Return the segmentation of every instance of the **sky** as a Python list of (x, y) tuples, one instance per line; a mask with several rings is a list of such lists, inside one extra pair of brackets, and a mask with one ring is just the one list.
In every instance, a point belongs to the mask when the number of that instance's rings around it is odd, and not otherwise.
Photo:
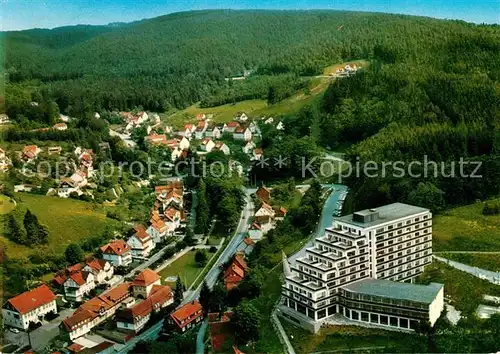
[(458, 19), (478, 23), (500, 23), (500, 0), (307, 0), (166, 0), (0, 0), (0, 30), (17, 30), (33, 28), (52, 28), (61, 26), (81, 24), (106, 24), (112, 22), (127, 22), (164, 15), (172, 12), (207, 9), (323, 9), (370, 11), (409, 14), (451, 19)]

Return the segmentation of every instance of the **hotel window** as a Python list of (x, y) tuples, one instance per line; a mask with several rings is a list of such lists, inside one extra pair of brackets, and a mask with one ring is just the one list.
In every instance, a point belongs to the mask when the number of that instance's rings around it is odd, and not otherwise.
[(401, 227), (403, 224), (402, 223), (398, 223), (397, 226), (397, 227)]
[(419, 218), (415, 218), (415, 222), (417, 222), (421, 220)]

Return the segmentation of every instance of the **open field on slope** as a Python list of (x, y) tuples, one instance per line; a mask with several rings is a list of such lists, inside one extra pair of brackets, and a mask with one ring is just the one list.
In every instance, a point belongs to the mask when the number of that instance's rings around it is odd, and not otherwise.
[[(162, 282), (173, 287), (176, 283), (169, 283), (165, 282), (165, 278), (172, 276), (180, 276), (182, 281), (187, 289), (191, 285), (203, 268), (198, 266), (195, 261), (195, 255), (196, 251), (190, 251), (159, 272), (159, 274), (162, 278)], [(213, 254), (207, 254), (208, 258)]]
[(15, 203), (8, 197), (4, 195), (0, 195), (0, 215), (8, 214), (9, 213), (15, 209)]
[[(480, 202), (452, 209), (434, 217), (433, 222), (433, 251), (500, 251), (500, 215), (492, 215), (486, 216), (482, 214), (484, 203)], [(500, 199), (495, 199), (490, 202), (500, 202)]]
[(35, 253), (42, 254), (52, 253), (63, 254), (67, 245), (72, 242), (80, 242), (91, 236), (99, 235), (103, 233), (107, 225), (116, 225), (117, 222), (106, 217), (103, 209), (90, 203), (71, 199), (67, 199), (22, 193), (16, 193), (17, 207), (13, 212), (22, 226), (25, 210), (29, 209), (37, 216), (40, 222), (48, 227), (49, 233), (49, 244), (39, 246), (32, 248), (17, 244), (9, 240), (5, 236), (5, 223), (0, 224), (0, 247), (5, 247), (7, 254), (10, 258), (23, 258)]

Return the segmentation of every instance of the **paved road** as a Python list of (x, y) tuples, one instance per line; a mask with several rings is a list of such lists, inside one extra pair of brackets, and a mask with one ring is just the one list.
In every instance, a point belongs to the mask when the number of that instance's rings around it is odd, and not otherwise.
[(444, 262), (453, 267), (460, 270), (468, 273), (482, 279), (486, 280), (491, 283), (500, 285), (500, 272), (495, 272), (471, 266), (461, 263), (444, 258), (434, 255), (433, 256), (434, 258), (442, 262)]
[(198, 332), (196, 340), (196, 354), (204, 354), (204, 335), (208, 327), (208, 320), (205, 320), (202, 324), (199, 331)]

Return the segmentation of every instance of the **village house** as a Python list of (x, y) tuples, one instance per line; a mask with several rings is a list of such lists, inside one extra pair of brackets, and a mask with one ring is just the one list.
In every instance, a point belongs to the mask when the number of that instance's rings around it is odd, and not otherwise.
[(161, 285), (155, 285), (152, 286), (150, 295), (145, 299), (129, 308), (120, 310), (116, 315), (117, 327), (119, 331), (138, 333), (148, 322), (154, 313), (158, 313), (163, 309), (172, 304), (174, 300), (174, 296), (170, 287)]
[(93, 258), (86, 261), (84, 266), (82, 270), (92, 273), (94, 277), (98, 284), (102, 284), (106, 282), (112, 278), (114, 273), (114, 268), (110, 261), (101, 259)]
[(255, 247), (255, 242), (247, 235), (241, 242), (238, 246), (237, 251), (238, 252), (242, 252), (247, 255), (251, 253)]
[(51, 146), (53, 147), (48, 147), (47, 151), (48, 155), (60, 154), (62, 151), (62, 147), (60, 146)]
[(207, 131), (208, 124), (206, 121), (202, 121), (198, 123), (195, 132), (195, 138), (198, 139), (202, 139), (204, 136), (206, 129)]
[(34, 289), (27, 291), (8, 300), (2, 308), (2, 317), (4, 326), (10, 326), (26, 330), (29, 328), (31, 322), (36, 323), (40, 322), (42, 317), (51, 312), (57, 313), (56, 296), (45, 284)]
[(63, 284), (64, 289), (64, 293), (67, 300), (74, 302), (81, 302), (88, 293), (95, 288), (96, 284), (95, 279), (92, 273), (84, 271), (79, 270), (71, 273), (67, 277)]
[(168, 142), (167, 138), (165, 134), (151, 134), (144, 137), (144, 139), (145, 143), (151, 145), (167, 145), (169, 141)]
[(252, 160), (260, 160), (262, 158), (263, 154), (263, 150), (260, 148), (256, 148), (258, 149), (254, 149), (253, 152)]
[(60, 330), (63, 338), (68, 336), (71, 341), (81, 336), (86, 334), (99, 324), (115, 315), (116, 311), (125, 300), (130, 297), (129, 291), (130, 283), (123, 283), (108, 291), (95, 297), (84, 303), (69, 317), (63, 320), (60, 325)]
[(256, 147), (255, 143), (252, 141), (248, 141), (243, 148), (243, 152), (246, 154), (251, 154), (253, 149)]
[(249, 268), (248, 267), (245, 260), (243, 259), (242, 255), (237, 253), (231, 259), (228, 263), (223, 273), (223, 280), (226, 290), (230, 290), (238, 286), (248, 273)]
[(132, 261), (132, 255), (130, 247), (124, 240), (114, 240), (109, 243), (101, 247), (102, 257), (105, 260), (109, 261), (114, 267), (121, 266), (128, 266)]
[(203, 320), (203, 312), (202, 307), (198, 300), (194, 300), (178, 309), (169, 316), (169, 322), (175, 325), (176, 329), (180, 332), (184, 332), (189, 329), (193, 327), (198, 323)]
[(168, 228), (166, 224), (161, 218), (157, 210), (153, 210), (152, 215), (150, 220), (150, 224), (147, 230), (146, 231), (151, 237), (155, 243), (156, 244), (161, 243), (167, 235), (168, 229)]
[(134, 225), (135, 233), (127, 240), (127, 244), (130, 246), (132, 254), (132, 258), (144, 258), (148, 256), (151, 252), (154, 249), (155, 245), (150, 235), (146, 232), (146, 228), (142, 225)]
[(227, 333), (230, 333), (234, 331), (232, 327), (231, 319), (234, 312), (226, 312), (224, 313), (209, 313), (207, 317), (208, 317), (208, 322), (210, 337), (211, 348), (213, 352), (221, 352), (222, 348), (224, 348), (224, 344), (228, 338)]
[(205, 120), (206, 119), (206, 115), (202, 113), (200, 113), (196, 115), (196, 119), (199, 121)]
[(57, 190), (57, 196), (61, 198), (69, 198), (71, 194), (71, 193), (75, 192), (79, 195), (83, 194), (79, 187), (77, 187), (73, 186), (73, 182), (70, 178), (66, 178), (65, 177), (61, 178), (59, 187)]
[(220, 129), (216, 126), (211, 126), (213, 127), (208, 127), (206, 131), (205, 132), (205, 137), (209, 138), (218, 139), (220, 138), (222, 133)]
[(165, 221), (169, 230), (174, 230), (180, 227), (181, 223), (185, 221), (183, 210), (181, 210), (178, 206), (174, 205), (170, 205), (164, 212), (164, 215), (166, 219)]
[(287, 209), (283, 207), (277, 207), (275, 210), (275, 219), (278, 220), (283, 220), (287, 213)]
[(230, 149), (225, 143), (221, 141), (217, 141), (215, 144), (214, 148), (212, 150), (222, 151), (225, 155), (230, 155)]
[(208, 153), (212, 151), (212, 150), (215, 146), (215, 144), (212, 139), (208, 138), (204, 138), (201, 142), (200, 145), (200, 149)]
[(0, 114), (0, 124), (6, 124), (10, 123), (10, 122), (9, 118), (7, 114)]
[(259, 131), (258, 127), (256, 123), (252, 121), (253, 122), (251, 122), (247, 125), (248, 129), (252, 132), (252, 134), (259, 132)]
[(225, 123), (222, 130), (223, 133), (228, 133), (233, 134), (236, 129), (240, 127), (239, 123), (237, 122), (232, 121), (232, 122)]
[(249, 141), (252, 139), (252, 135), (251, 131), (247, 128), (243, 127), (239, 126), (241, 127), (236, 128), (234, 132), (233, 133), (233, 139), (236, 140), (240, 140)]
[(4, 172), (8, 171), (8, 170), (12, 164), (11, 160), (7, 157), (5, 152), (1, 147), (0, 149), (0, 172)]
[(30, 162), (37, 158), (37, 157), (42, 150), (35, 145), (26, 145), (28, 146), (24, 146), (22, 154), (22, 159), (27, 162)]
[(285, 129), (284, 123), (281, 121), (279, 122), (278, 123), (276, 127), (276, 129), (281, 131)]
[(261, 207), (257, 210), (254, 217), (255, 217), (255, 221), (261, 225), (267, 224), (271, 223), (274, 219), (275, 215), (275, 212), (273, 208), (268, 204), (264, 202)]
[(268, 204), (271, 198), (271, 191), (265, 186), (260, 186), (255, 193), (256, 197), (260, 199), (262, 201)]
[(158, 274), (151, 270), (152, 269), (147, 268), (139, 273), (131, 284), (133, 296), (137, 298), (144, 299), (150, 296), (153, 286), (157, 285), (161, 285), (161, 278)]
[(190, 145), (190, 141), (185, 137), (182, 137), (178, 143), (178, 147), (182, 150), (186, 150), (189, 149)]
[(246, 122), (248, 120), (248, 116), (243, 112), (239, 112), (239, 114), (238, 112), (235, 118), (236, 121), (242, 122)]
[(183, 130), (179, 131), (177, 134), (184, 137), (189, 138), (194, 134), (196, 127), (192, 124), (188, 123), (190, 124), (185, 124)]
[(184, 192), (183, 185), (182, 181), (174, 181), (165, 186), (155, 186), (155, 193), (158, 201), (162, 202), (163, 209), (173, 203), (178, 206), (182, 206), (183, 202), (183, 196)]
[(251, 239), (255, 241), (259, 241), (261, 240), (263, 236), (263, 232), (262, 227), (259, 223), (255, 222), (253, 222), (249, 228), (248, 234)]
[(53, 129), (61, 131), (64, 131), (68, 129), (67, 124), (65, 123), (56, 123), (53, 127)]

